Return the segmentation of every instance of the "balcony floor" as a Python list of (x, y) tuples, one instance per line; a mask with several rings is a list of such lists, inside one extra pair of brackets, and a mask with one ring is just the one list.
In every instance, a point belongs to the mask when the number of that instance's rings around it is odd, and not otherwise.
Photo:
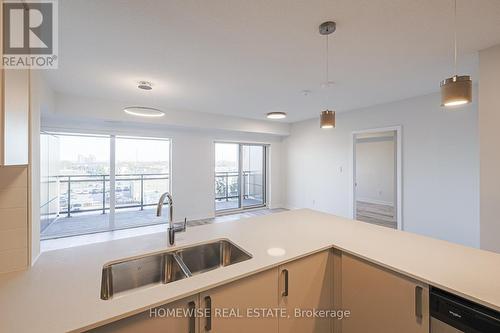
[[(109, 224), (109, 213), (103, 214), (100, 212), (90, 212), (86, 213), (74, 213), (71, 217), (61, 216), (52, 222), (45, 228), (41, 231), (41, 240), (48, 239), (72, 236), (91, 233), (110, 231)], [(157, 217), (155, 207), (147, 207), (143, 210), (117, 210), (115, 216), (115, 230), (154, 225), (168, 222), (168, 209), (165, 209), (163, 217)], [(222, 201), (216, 202), (216, 207), (217, 211), (237, 208), (238, 200), (232, 201)], [(251, 199), (243, 199), (243, 205), (248, 206), (258, 205), (262, 201)]]
[[(229, 199), (227, 202), (226, 200), (216, 201), (216, 211), (228, 210), (233, 209), (237, 209), (238, 207), (238, 200), (237, 198), (235, 199)], [(251, 199), (243, 199), (242, 202), (243, 207), (254, 206), (262, 205), (262, 201), (261, 200)]]
[[(109, 213), (104, 214), (94, 212), (92, 213), (84, 213), (74, 214), (70, 217), (64, 216), (59, 217), (44, 229), (41, 233), (41, 239), (47, 239), (71, 236), (90, 233), (109, 231)], [(157, 218), (155, 209), (151, 208), (146, 208), (142, 211), (138, 210), (117, 210), (115, 216), (115, 229), (123, 229), (165, 223), (168, 221), (168, 211), (163, 212), (165, 215)]]

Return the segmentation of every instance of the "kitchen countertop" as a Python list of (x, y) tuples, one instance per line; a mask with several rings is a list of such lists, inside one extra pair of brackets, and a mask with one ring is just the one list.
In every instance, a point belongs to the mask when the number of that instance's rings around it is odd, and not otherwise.
[[(103, 264), (113, 260), (166, 249), (166, 232), (152, 234), (42, 253), (35, 265), (27, 271), (0, 275), (0, 331), (20, 333), (37, 331), (51, 333), (73, 331), (79, 332), (141, 311), (157, 305), (168, 303), (315, 252), (334, 247), (421, 281), (449, 291), (496, 310), (500, 312), (500, 254), (485, 251), (427, 237), (368, 224), (306, 209), (302, 209), (236, 221), (187, 228), (187, 232), (177, 234), (177, 247), (223, 238), (230, 240), (252, 254), (252, 259), (234, 265), (211, 271), (165, 285), (157, 285), (125, 293), (106, 301), (100, 299), (101, 272)], [(274, 247), (284, 248), (285, 254), (280, 257), (271, 257), (266, 250)]]

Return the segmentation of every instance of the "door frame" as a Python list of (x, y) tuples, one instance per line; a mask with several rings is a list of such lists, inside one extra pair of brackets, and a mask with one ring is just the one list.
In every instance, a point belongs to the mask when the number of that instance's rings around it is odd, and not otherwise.
[(395, 210), (396, 208), (397, 230), (404, 230), (402, 207), (402, 162), (402, 125), (395, 125), (386, 127), (374, 128), (351, 131), (351, 149), (350, 151), (352, 155), (350, 173), (351, 173), (350, 186), (350, 199), (351, 215), (352, 219), (356, 219), (356, 188), (355, 184), (356, 176), (355, 168), (356, 164), (356, 154), (355, 135), (360, 134), (373, 133), (389, 131), (396, 131), (395, 139), (396, 147), (395, 152), (396, 172), (395, 177), (396, 203)]
[[(268, 186), (269, 182), (269, 157), (270, 143), (255, 142), (224, 140), (214, 140), (212, 146), (212, 163), (215, 168), (215, 147), (217, 143), (226, 144), (238, 144), (238, 160), (239, 164), (238, 168), (239, 178), (239, 189), (238, 187), (239, 194), (238, 203), (239, 207), (221, 210), (217, 210), (215, 199), (215, 194), (213, 199), (214, 215), (216, 216), (220, 216), (256, 209), (260, 209), (268, 207), (269, 190)], [(243, 175), (242, 169), (243, 165), (242, 146), (263, 146), (263, 163), (262, 168), (264, 174), (263, 181), (263, 204), (259, 204), (250, 206), (243, 206), (242, 203)], [(214, 187), (215, 185), (215, 172), (214, 174)]]

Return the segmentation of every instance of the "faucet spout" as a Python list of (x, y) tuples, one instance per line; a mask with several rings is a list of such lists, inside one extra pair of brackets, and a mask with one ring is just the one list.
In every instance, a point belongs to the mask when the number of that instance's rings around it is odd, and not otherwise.
[(166, 202), (169, 207), (169, 216), (168, 239), (168, 243), (171, 247), (175, 245), (175, 232), (182, 232), (186, 230), (187, 220), (186, 218), (182, 227), (175, 227), (173, 220), (173, 196), (168, 192), (166, 192), (161, 195), (157, 207), (157, 215), (158, 217), (162, 215), (163, 206)]

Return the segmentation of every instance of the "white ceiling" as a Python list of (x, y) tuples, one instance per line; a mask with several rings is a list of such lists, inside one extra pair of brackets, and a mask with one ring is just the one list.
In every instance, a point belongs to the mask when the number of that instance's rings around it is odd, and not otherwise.
[[(295, 121), (316, 117), (323, 106), (344, 111), (438, 91), (439, 81), (452, 74), (452, 0), (187, 0), (73, 0), (59, 2), (59, 69), (45, 72), (46, 78), (56, 91), (80, 95), (110, 99), (180, 111), (196, 111), (262, 119), (268, 111), (286, 111), (289, 116), (285, 121)], [(458, 0), (459, 69), (462, 74), (471, 74), (477, 80), (477, 51), (500, 43), (500, 0)], [(317, 31), (318, 24), (326, 20), (336, 20), (337, 32), (330, 37), (330, 77), (335, 83), (331, 88), (320, 88), (324, 78), (325, 40)], [(135, 86), (138, 80), (151, 80), (155, 86), (152, 92), (139, 91)], [(312, 91), (307, 97), (300, 92), (304, 89)]]

